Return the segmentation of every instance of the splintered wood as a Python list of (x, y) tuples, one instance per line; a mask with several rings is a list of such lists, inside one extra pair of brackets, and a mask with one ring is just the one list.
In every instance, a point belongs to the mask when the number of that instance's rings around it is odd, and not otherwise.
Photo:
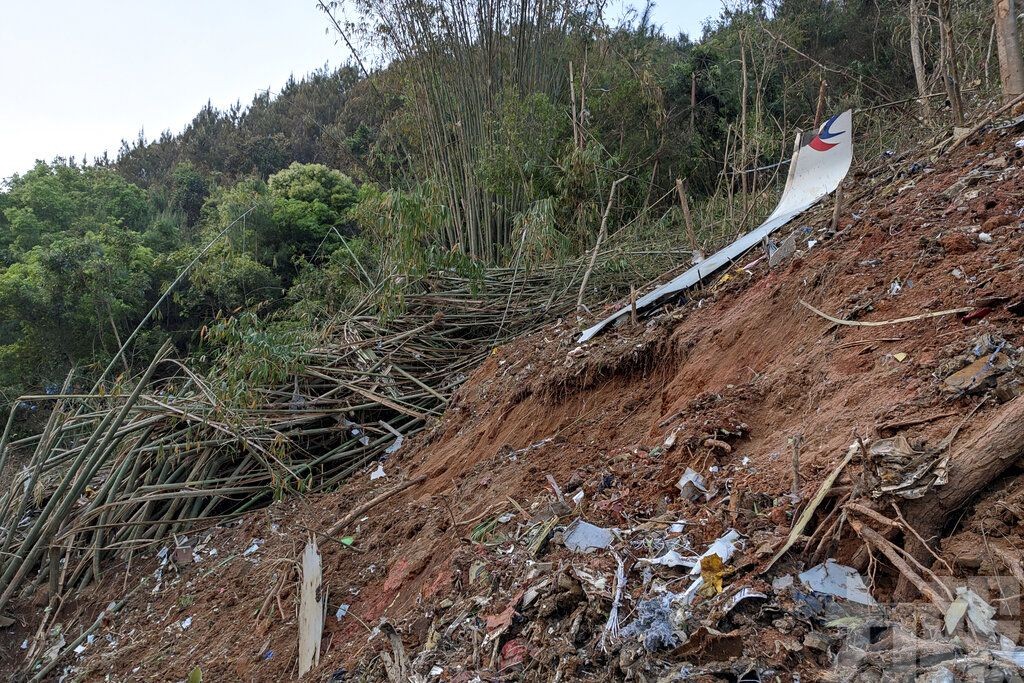
[(311, 540), (307, 544), (302, 555), (302, 580), (299, 610), (299, 636), (298, 671), (300, 678), (319, 663), (321, 638), (324, 624), (324, 602), (321, 595), (322, 583), (321, 558), (315, 541)]

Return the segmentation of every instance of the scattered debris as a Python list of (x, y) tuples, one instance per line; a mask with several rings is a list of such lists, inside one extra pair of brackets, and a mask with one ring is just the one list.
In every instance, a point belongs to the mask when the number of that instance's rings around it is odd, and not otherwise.
[(664, 592), (658, 595), (640, 601), (637, 605), (635, 620), (621, 630), (621, 637), (626, 638), (637, 638), (648, 652), (652, 652), (677, 646), (687, 637), (682, 627), (683, 619), (682, 608), (676, 606), (679, 596), (670, 592)]
[(802, 583), (812, 591), (848, 600), (852, 602), (868, 606), (875, 606), (876, 602), (869, 592), (860, 574), (853, 568), (839, 564), (830, 558), (824, 563), (802, 572), (799, 576)]
[(729, 529), (724, 535), (714, 541), (703, 554), (698, 557), (693, 563), (693, 567), (690, 574), (702, 574), (701, 562), (707, 558), (717, 556), (722, 563), (730, 562), (741, 538), (739, 532), (734, 529)]
[(995, 633), (996, 624), (992, 617), (996, 615), (996, 610), (977, 594), (968, 588), (961, 586), (956, 588), (956, 597), (950, 605), (945, 615), (944, 623), (947, 634), (952, 634), (965, 616), (974, 628), (982, 635), (989, 637)]
[(891, 493), (907, 499), (919, 499), (934, 487), (945, 485), (948, 481), (948, 452), (944, 449), (937, 449), (921, 452), (914, 450), (907, 439), (902, 436), (874, 440), (868, 448), (869, 456), (878, 484), (871, 493), (876, 498)]
[(569, 526), (563, 534), (563, 543), (570, 550), (580, 553), (589, 553), (598, 549), (607, 549), (614, 540), (615, 536), (611, 530), (599, 527), (579, 519)]
[[(1019, 574), (1024, 502), (1015, 441), (987, 438), (992, 426), (1020, 424), (1015, 394), (1020, 377), (1019, 261), (1024, 238), (1012, 200), (1024, 187), (1013, 172), (997, 192), (973, 181), (936, 206), (926, 200), (968, 161), (992, 174), (999, 169), (971, 152), (948, 169), (918, 168), (912, 186), (896, 182), (883, 203), (851, 197), (857, 223), (794, 233), (812, 252), (769, 274), (766, 260), (663, 310), (659, 317), (580, 346), (577, 319), (568, 319), (509, 345), (489, 347), (490, 360), (479, 374), (428, 386), (456, 399), (440, 420), (398, 419), (406, 444), (372, 413), (355, 416), (344, 437), (371, 444), (345, 464), (358, 474), (336, 494), (284, 501), (195, 538), (169, 533), (132, 559), (127, 581), (145, 583), (128, 614), (101, 620), (94, 644), (83, 633), (72, 591), (58, 621), (41, 629), (22, 617), (9, 633), (12, 651), (25, 636), (23, 659), (77, 667), (80, 680), (98, 679), (109, 669), (140, 680), (180, 680), (202, 650), (207, 678), (282, 680), (298, 671), (297, 650), (317, 652), (303, 641), (302, 601), (313, 594), (312, 624), (321, 626), (323, 680), (470, 681), (479, 680), (860, 680), (896, 672), (908, 681), (975, 680), (982, 667), (996, 680), (1014, 680), (1024, 649), (1003, 636)], [(392, 394), (386, 359), (401, 349), (375, 340), (358, 348), (367, 355), (360, 371), (381, 381), (360, 387), (397, 405), (436, 414), (432, 403), (409, 403), (410, 390)], [(320, 576), (343, 594), (309, 590), (292, 544), (306, 532), (330, 537)], [(91, 531), (61, 540), (76, 546), (56, 559), (69, 575), (90, 568)], [(792, 305), (802, 296), (827, 303), (842, 327), (816, 320)], [(47, 577), (32, 572), (16, 592), (37, 586), (31, 609), (43, 613)], [(151, 646), (128, 650), (154, 630), (169, 654), (163, 662)], [(996, 454), (973, 469), (957, 470), (973, 448)], [(101, 497), (106, 479), (74, 499), (84, 510)], [(253, 617), (252, 604), (266, 601), (249, 633), (223, 633)], [(119, 568), (89, 591), (124, 586)], [(428, 365), (439, 349), (407, 337)], [(921, 509), (957, 520), (932, 528)], [(60, 480), (41, 483), (37, 500), (48, 500)], [(315, 428), (341, 431), (342, 421), (327, 415)], [(35, 520), (29, 514), (12, 535), (21, 542)], [(970, 302), (959, 322), (944, 307)], [(998, 486), (977, 484), (1002, 466)], [(386, 467), (388, 485), (364, 476)], [(870, 328), (905, 322), (898, 335)], [(825, 227), (829, 218), (821, 211), (806, 222)], [(984, 491), (963, 503), (960, 488)], [(153, 615), (165, 615), (166, 628), (152, 629)], [(319, 394), (303, 387), (309, 411)], [(965, 434), (952, 453), (951, 437), (960, 427)], [(978, 230), (994, 236), (992, 246), (981, 245)], [(416, 334), (433, 334), (429, 316)], [(1012, 228), (988, 222), (1010, 216)]]
[(250, 544), (243, 553), (242, 552), (243, 557), (248, 557), (256, 553), (264, 543), (264, 539), (260, 538), (257, 538), (252, 540)]
[(772, 248), (773, 246), (769, 240), (769, 268), (776, 268), (790, 258), (796, 253), (796, 232), (793, 232), (776, 247)]
[(1009, 358), (998, 350), (987, 356), (976, 360), (962, 369), (946, 377), (945, 384), (950, 388), (959, 392), (968, 393), (976, 392), (989, 386), (993, 379), (1011, 367)]
[(676, 485), (679, 488), (681, 497), (688, 500), (695, 500), (708, 492), (705, 486), (703, 477), (692, 469), (688, 467), (680, 478)]
[(769, 598), (766, 594), (748, 587), (744, 587), (731, 596), (726, 607), (726, 612), (732, 611), (741, 601), (754, 599), (766, 600)]

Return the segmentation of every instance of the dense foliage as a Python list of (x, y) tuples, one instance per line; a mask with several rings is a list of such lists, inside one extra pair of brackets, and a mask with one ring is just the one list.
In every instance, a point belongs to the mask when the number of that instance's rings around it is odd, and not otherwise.
[[(901, 0), (754, 0), (730, 3), (699, 37), (666, 36), (643, 11), (608, 26), (599, 1), (571, 0), (545, 5), (495, 0), (492, 14), (459, 12), (462, 3), (427, 0), (341, 0), (321, 4), (329, 23), (346, 41), (383, 59), (376, 69), (362, 60), (335, 71), (321, 70), (223, 112), (206, 105), (182, 133), (124, 143), (116, 159), (43, 163), (9, 180), (0, 197), (0, 385), (8, 394), (59, 383), (71, 366), (93, 369), (108, 360), (187, 263), (200, 259), (132, 344), (123, 365), (131, 366), (169, 335), (183, 348), (210, 352), (225, 339), (277, 339), (259, 327), (269, 320), (286, 331), (313, 325), (364, 295), (401, 287), (403, 274), (446, 267), (472, 274), (488, 263), (520, 266), (578, 255), (591, 247), (607, 207), (610, 232), (638, 240), (683, 233), (676, 179), (685, 179), (703, 240), (736, 233), (770, 202), (778, 178), (756, 170), (786, 158), (794, 130), (812, 125), (821, 80), (828, 80), (827, 111), (907, 100), (916, 94), (906, 4)], [(969, 93), (991, 93), (998, 69), (988, 45), (992, 19), (990, 2), (951, 1), (962, 89)], [(923, 0), (922, 49), (929, 89), (942, 90), (935, 2)], [(918, 124), (919, 105), (910, 100), (884, 112), (916, 125), (877, 126), (860, 153), (876, 154)], [(946, 122), (949, 102), (933, 99), (934, 123)], [(623, 179), (611, 204), (608, 188)], [(364, 20), (346, 24), (345, 11)]]

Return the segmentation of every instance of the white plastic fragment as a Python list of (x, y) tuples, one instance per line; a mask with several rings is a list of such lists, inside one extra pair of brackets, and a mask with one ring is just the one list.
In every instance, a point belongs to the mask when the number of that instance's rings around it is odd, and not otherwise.
[(577, 493), (573, 495), (571, 499), (576, 506), (580, 505), (584, 499), (585, 493), (583, 489), (580, 489)]
[(986, 636), (992, 636), (995, 632), (996, 625), (993, 619), (996, 610), (981, 597), (966, 587), (957, 587), (956, 592), (957, 596), (948, 609), (944, 620), (947, 634), (952, 634), (965, 616), (978, 632)]
[(693, 563), (692, 559), (685, 558), (679, 553), (673, 549), (658, 557), (654, 558), (640, 558), (638, 562), (652, 565), (656, 565), (668, 567), (691, 567)]
[(187, 630), (192, 625), (193, 619), (190, 615), (184, 619), (179, 625), (182, 631)]
[(337, 620), (340, 621), (346, 616), (349, 609), (350, 605), (346, 604), (341, 604), (338, 608), (335, 615)]
[(790, 574), (775, 577), (772, 581), (772, 588), (776, 591), (782, 591), (793, 586), (794, 582), (794, 577)]
[(370, 480), (373, 481), (382, 478), (387, 477), (383, 465), (383, 463), (379, 463), (377, 467), (370, 475)]
[(875, 606), (876, 602), (869, 592), (861, 576), (855, 569), (838, 563), (829, 558), (824, 564), (820, 564), (799, 574), (799, 579), (809, 590), (848, 600), (855, 603), (870, 606)]
[(737, 543), (740, 539), (740, 533), (734, 529), (729, 529), (724, 535), (712, 543), (705, 552), (696, 559), (691, 570), (691, 575), (699, 575), (701, 572), (700, 564), (702, 559), (716, 553), (724, 563), (728, 563), (735, 552)]
[(691, 468), (688, 467), (677, 483), (681, 496), (688, 500), (693, 500), (699, 497), (707, 491), (703, 477)]
[(563, 537), (563, 543), (570, 550), (580, 553), (589, 553), (596, 549), (605, 549), (610, 546), (614, 539), (614, 535), (611, 530), (600, 527), (581, 520), (576, 520), (565, 531)]
[(982, 232), (977, 235), (980, 242), (987, 243), (992, 243), (993, 239), (990, 233)]
[(242, 554), (244, 558), (245, 557), (251, 556), (259, 550), (264, 541), (262, 538), (252, 539), (251, 543)]
[(749, 587), (744, 587), (731, 597), (726, 607), (726, 612), (731, 611), (740, 602), (747, 599), (767, 599), (767, 595), (761, 592), (755, 590)]
[(401, 446), (402, 441), (406, 440), (406, 438), (400, 434), (398, 434), (391, 443), (384, 451), (389, 456), (394, 453), (397, 453)]

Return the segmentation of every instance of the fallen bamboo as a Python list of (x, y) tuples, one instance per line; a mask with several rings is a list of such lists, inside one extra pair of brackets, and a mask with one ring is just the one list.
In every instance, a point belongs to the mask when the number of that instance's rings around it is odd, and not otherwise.
[(816, 308), (807, 302), (800, 300), (799, 303), (803, 306), (819, 316), (835, 324), (844, 326), (867, 327), (880, 327), (952, 315), (967, 313), (975, 309), (969, 307), (959, 308), (921, 314), (892, 320), (882, 321), (852, 321), (840, 319), (832, 316)]
[[(204, 375), (184, 359), (164, 358), (161, 379), (126, 377), (100, 391), (24, 398), (62, 407), (51, 411), (48, 430), (12, 439), (13, 411), (0, 440), (0, 458), (20, 463), (0, 495), (0, 603), (26, 599), (39, 587), (48, 585), (61, 596), (99, 578), (110, 560), (132, 556), (257, 508), (291, 492), (306, 493), (331, 490), (360, 469), (385, 456), (443, 412), (456, 389), (495, 346), (570, 313), (583, 272), (592, 261), (591, 281), (598, 284), (604, 301), (627, 292), (632, 282), (662, 271), (689, 253), (685, 245), (639, 251), (606, 240), (595, 260), (589, 252), (567, 268), (549, 264), (534, 267), (527, 276), (508, 268), (491, 268), (472, 278), (446, 271), (404, 281), (399, 296), (385, 286), (370, 286), (363, 298), (328, 321), (295, 347), (296, 360), (285, 380), (243, 385), (241, 393), (227, 392), (215, 366)], [(606, 260), (627, 257), (634, 271), (606, 266)]]
[(421, 475), (413, 479), (409, 480), (390, 490), (382, 493), (354, 509), (332, 525), (324, 534), (328, 536), (336, 535), (339, 531), (343, 529), (354, 520), (382, 502), (413, 486), (421, 483), (427, 479), (426, 475)]
[(801, 514), (797, 522), (792, 529), (785, 543), (762, 569), (762, 573), (769, 569), (784, 555), (791, 549), (803, 533), (817, 509), (826, 498), (829, 491), (844, 469), (850, 462), (856, 450), (852, 446), (843, 459), (822, 483), (814, 497), (809, 502)]

